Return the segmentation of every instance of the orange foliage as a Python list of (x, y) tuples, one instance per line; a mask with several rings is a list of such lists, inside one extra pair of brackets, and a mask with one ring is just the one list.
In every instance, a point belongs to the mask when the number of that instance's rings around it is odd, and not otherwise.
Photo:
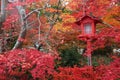
[(57, 12), (57, 10), (53, 8), (47, 8), (46, 11), (51, 13), (56, 12)]
[(59, 2), (57, 1), (59, 0), (50, 0), (50, 4), (54, 5)]
[(107, 13), (103, 19), (104, 21), (112, 25), (113, 26), (119, 27), (120, 29), (120, 6), (116, 6), (114, 7)]

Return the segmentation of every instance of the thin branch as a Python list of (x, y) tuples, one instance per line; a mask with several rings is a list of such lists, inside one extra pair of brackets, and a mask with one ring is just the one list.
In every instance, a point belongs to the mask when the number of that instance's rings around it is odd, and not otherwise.
[(37, 12), (43, 9), (45, 9), (50, 1), (51, 0), (49, 0), (44, 4), (46, 5), (42, 7), (44, 8), (38, 8), (32, 11), (27, 14), (26, 15), (24, 18), (25, 21), (29, 16), (35, 12)]
[(24, 18), (25, 21), (29, 16), (35, 12), (37, 12), (43, 9), (44, 8), (39, 8), (37, 9), (36, 9), (32, 11), (27, 14), (26, 15)]
[(31, 25), (38, 21), (39, 20), (35, 20), (33, 21), (28, 24), (27, 25), (27, 29), (31, 28)]
[(103, 21), (102, 23), (106, 25), (107, 25), (107, 27), (113, 28), (113, 26)]
[(40, 37), (41, 31), (40, 30), (41, 22), (39, 16), (40, 11), (39, 13), (38, 11), (38, 19), (37, 17), (39, 25), (38, 28), (39, 32), (38, 35), (39, 33), (38, 39), (40, 42)]

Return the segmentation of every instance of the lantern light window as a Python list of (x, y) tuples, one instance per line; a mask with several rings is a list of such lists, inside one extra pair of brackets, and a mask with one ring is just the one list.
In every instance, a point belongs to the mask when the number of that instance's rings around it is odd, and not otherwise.
[(92, 27), (90, 23), (86, 23), (84, 26), (84, 33), (87, 34), (91, 34), (92, 32)]

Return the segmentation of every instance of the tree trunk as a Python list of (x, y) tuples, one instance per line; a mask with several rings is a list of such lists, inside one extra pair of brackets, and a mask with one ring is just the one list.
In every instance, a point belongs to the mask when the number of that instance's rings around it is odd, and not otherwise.
[(1, 38), (3, 38), (2, 33), (4, 31), (1, 30), (3, 22), (5, 21), (6, 15), (6, 11), (5, 10), (7, 2), (6, 0), (1, 0), (1, 4), (0, 9), (1, 7), (0, 12), (0, 16), (1, 14), (0, 19), (0, 54), (3, 50), (3, 45), (4, 47), (3, 43), (3, 39)]
[(0, 39), (0, 53), (2, 53), (2, 39)]
[(1, 0), (1, 11), (0, 15), (1, 13), (0, 22), (0, 30), (2, 25), (2, 24), (5, 20), (5, 10), (6, 4), (6, 0)]
[(25, 9), (21, 6), (17, 6), (18, 11), (20, 16), (21, 26), (21, 30), (17, 40), (13, 48), (13, 49), (17, 49), (22, 47), (23, 41), (19, 40), (21, 39), (25, 39), (26, 33), (27, 21), (25, 20), (24, 19), (26, 15)]

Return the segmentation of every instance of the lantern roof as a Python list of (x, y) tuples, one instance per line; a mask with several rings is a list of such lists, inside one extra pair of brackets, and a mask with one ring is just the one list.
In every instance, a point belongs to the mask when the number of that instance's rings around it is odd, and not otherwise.
[(94, 21), (95, 25), (97, 23), (102, 23), (102, 20), (101, 19), (91, 15), (85, 15), (77, 19), (77, 21), (75, 23), (79, 25), (82, 24), (80, 23), (84, 21), (82, 20), (88, 19), (88, 18)]

